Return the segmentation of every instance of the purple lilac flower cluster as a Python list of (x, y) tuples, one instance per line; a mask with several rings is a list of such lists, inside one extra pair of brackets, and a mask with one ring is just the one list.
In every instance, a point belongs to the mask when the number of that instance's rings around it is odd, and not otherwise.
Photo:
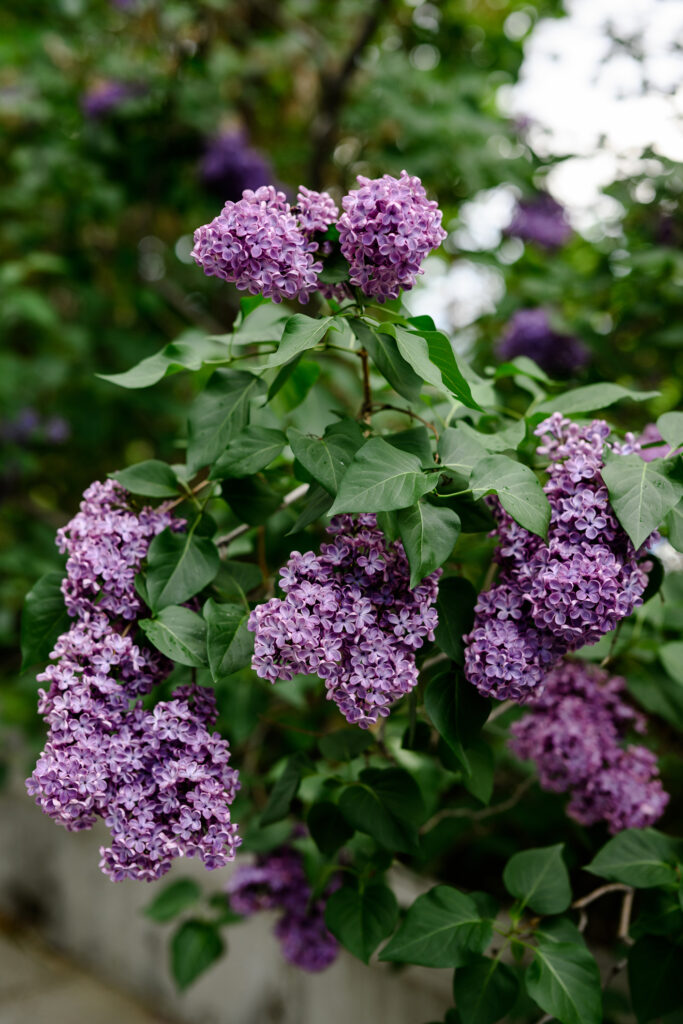
[(115, 110), (128, 100), (144, 94), (145, 89), (141, 85), (114, 80), (104, 80), (94, 85), (88, 89), (81, 99), (81, 108), (85, 116), (93, 120), (104, 117)]
[(341, 251), (350, 266), (350, 281), (366, 294), (381, 301), (398, 298), (400, 290), (412, 288), (418, 275), (422, 273), (421, 264), (425, 257), (447, 237), (441, 225), (442, 214), (436, 202), (428, 200), (419, 178), (409, 175), (404, 169), (399, 180), (387, 174), (378, 179), (357, 178), (361, 187), (342, 199), (343, 213), (338, 223)]
[(318, 245), (309, 241), (298, 225), (284, 194), (271, 186), (263, 186), (254, 191), (246, 189), (238, 202), (228, 201), (219, 215), (210, 224), (199, 227), (195, 232), (192, 256), (208, 276), (215, 276), (234, 283), (238, 289), (272, 298), (276, 302), (292, 298), (306, 304), (310, 295), (318, 287), (317, 276), (323, 265), (314, 261), (313, 253)]
[(321, 546), (320, 554), (295, 552), (280, 573), (284, 599), (274, 598), (255, 609), (249, 617), (248, 628), (256, 634), (252, 666), (259, 676), (272, 681), (289, 680), (298, 674), (316, 674), (325, 682), (328, 698), (336, 703), (349, 722), (365, 728), (389, 714), (390, 706), (417, 684), (416, 651), (433, 638), (438, 619), (435, 607), (440, 569), (425, 578), (416, 588), (409, 590), (409, 564), (400, 541), (388, 545), (372, 513), (357, 516), (343, 515), (333, 517), (326, 531), (335, 539)]
[(565, 653), (596, 642), (641, 603), (651, 563), (640, 561), (652, 542), (651, 536), (637, 552), (611, 510), (608, 493), (601, 479), (602, 451), (611, 429), (603, 419), (582, 427), (556, 412), (535, 430), (542, 441), (536, 452), (550, 458), (549, 479), (544, 488), (552, 510), (547, 544), (515, 523), (494, 499), (491, 503), (498, 522), (500, 544), (495, 556), (501, 568), (498, 584), (479, 596), (473, 631), (466, 637), (465, 668), (468, 679), (485, 695), (524, 702), (542, 693), (545, 676)]
[(571, 236), (572, 230), (567, 221), (564, 209), (556, 200), (546, 193), (542, 193), (532, 198), (519, 201), (511, 222), (505, 231), (506, 235), (537, 244), (542, 247), (550, 250), (562, 247)]
[(201, 178), (206, 187), (223, 199), (238, 201), (246, 189), (255, 190), (272, 182), (274, 174), (267, 160), (260, 152), (249, 145), (246, 135), (243, 131), (224, 132), (210, 139), (199, 169)]
[(582, 342), (576, 337), (559, 333), (553, 330), (547, 313), (543, 308), (521, 309), (514, 313), (498, 345), (498, 354), (504, 361), (519, 356), (526, 356), (536, 362), (545, 372), (554, 377), (564, 377), (569, 376), (585, 366), (589, 358), (589, 352)]
[(56, 643), (51, 663), (37, 679), (47, 685), (39, 691), (39, 709), (49, 728), (48, 741), (26, 786), (44, 812), (71, 831), (90, 828), (100, 816), (111, 830), (111, 847), (101, 849), (103, 871), (114, 880), (129, 878), (153, 880), (167, 872), (174, 857), (199, 855), (209, 869), (232, 860), (239, 841), (228, 811), (238, 785), (237, 772), (229, 766), (229, 746), (218, 734), (208, 731), (216, 716), (213, 693), (200, 687), (179, 687), (170, 701), (161, 701), (150, 711), (138, 700), (167, 675), (169, 666), (158, 653), (137, 645), (128, 631), (142, 610), (133, 582), (153, 537), (168, 526), (183, 527), (167, 511), (145, 508), (137, 515), (129, 509), (127, 491), (112, 481), (94, 484), (85, 493), (79, 514), (57, 535), (60, 549), (68, 552), (67, 575), (63, 587), (67, 609), (75, 621)]
[(283, 912), (273, 931), (280, 942), (284, 958), (302, 969), (313, 972), (324, 970), (337, 958), (339, 944), (326, 927), (324, 917), (326, 899), (340, 882), (334, 879), (320, 899), (311, 902), (311, 888), (304, 871), (302, 855), (291, 846), (285, 845), (275, 850), (259, 856), (254, 865), (237, 867), (226, 888), (231, 906), (238, 913), (248, 917), (261, 910), (275, 910)]
[(535, 760), (541, 786), (548, 791), (572, 793), (567, 813), (581, 824), (588, 825), (604, 820), (613, 834), (627, 828), (641, 828), (651, 825), (662, 815), (669, 798), (659, 779), (655, 754), (643, 746), (622, 746), (623, 736), (630, 727), (642, 734), (645, 730), (645, 718), (621, 700), (625, 681), (617, 677), (609, 678), (606, 672), (589, 664), (564, 661), (547, 675), (543, 694), (534, 700), (530, 712), (512, 725), (511, 749), (519, 758)]

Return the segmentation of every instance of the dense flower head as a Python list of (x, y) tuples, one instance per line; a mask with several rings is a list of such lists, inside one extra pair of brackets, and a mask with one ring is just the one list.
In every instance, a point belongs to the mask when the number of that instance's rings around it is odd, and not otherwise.
[(177, 688), (169, 701), (160, 701), (150, 710), (139, 699), (165, 678), (171, 666), (159, 653), (137, 644), (129, 630), (143, 609), (135, 592), (135, 578), (153, 537), (167, 526), (182, 527), (167, 511), (145, 508), (136, 513), (130, 508), (128, 492), (112, 481), (93, 484), (85, 493), (78, 515), (58, 533), (58, 545), (69, 554), (63, 590), (67, 609), (75, 622), (57, 639), (48, 667), (40, 674), (39, 709), (48, 727), (48, 739), (26, 788), (45, 813), (71, 831), (89, 828), (101, 817), (111, 832), (111, 846), (101, 849), (101, 869), (114, 880), (129, 878), (153, 880), (167, 872), (176, 856), (200, 856), (207, 868), (221, 867), (233, 858), (239, 842), (229, 809), (238, 786), (237, 772), (229, 766), (229, 744), (210, 728), (217, 718), (213, 692), (196, 686)]
[(308, 301), (310, 293), (317, 289), (317, 274), (323, 267), (314, 261), (315, 244), (310, 242), (300, 229), (284, 194), (271, 186), (262, 186), (254, 191), (247, 188), (238, 202), (228, 201), (219, 215), (211, 223), (195, 229), (192, 256), (208, 276), (215, 276), (235, 284), (238, 289), (272, 298), (276, 303), (286, 299), (296, 299), (303, 303)]
[(333, 879), (320, 898), (311, 901), (312, 891), (304, 870), (302, 855), (292, 846), (286, 844), (268, 853), (259, 855), (254, 864), (239, 866), (230, 879), (226, 887), (231, 907), (238, 913), (248, 917), (261, 910), (273, 910), (282, 912), (273, 931), (280, 942), (284, 959), (305, 970), (315, 972), (323, 970), (335, 960), (338, 953), (338, 943), (326, 927), (324, 917), (326, 900), (339, 884), (339, 879)]
[(494, 498), (489, 500), (498, 523), (499, 546), (495, 556), (501, 568), (497, 584), (478, 598), (474, 627), (466, 639), (465, 668), (468, 679), (485, 695), (524, 701), (540, 695), (546, 674), (565, 653), (596, 642), (641, 603), (651, 563), (641, 560), (655, 535), (637, 552), (613, 513), (600, 472), (603, 463), (602, 452), (610, 431), (606, 422), (598, 419), (583, 427), (555, 413), (536, 428), (542, 442), (536, 452), (551, 459), (545, 491), (552, 509), (547, 544), (515, 523)]
[(526, 356), (538, 364), (545, 372), (554, 377), (566, 377), (585, 366), (589, 358), (589, 351), (578, 338), (557, 332), (552, 328), (547, 312), (541, 308), (534, 309), (520, 309), (514, 313), (497, 347), (498, 355), (503, 359), (508, 360), (518, 356)]
[(205, 185), (224, 200), (238, 201), (246, 189), (255, 190), (272, 182), (274, 176), (272, 169), (264, 156), (257, 150), (250, 146), (246, 134), (242, 131), (221, 132), (209, 140), (200, 167), (200, 176)]
[(301, 231), (308, 236), (317, 233), (324, 233), (336, 221), (339, 215), (338, 209), (332, 197), (326, 192), (319, 192), (309, 189), (305, 186), (300, 186), (297, 195), (296, 217)]
[(572, 229), (567, 221), (564, 207), (547, 193), (542, 193), (532, 198), (519, 200), (511, 222), (504, 232), (509, 236), (516, 237), (524, 241), (533, 242), (546, 249), (556, 249), (562, 247), (572, 235)]
[(328, 698), (334, 701), (350, 723), (366, 728), (389, 713), (390, 706), (417, 684), (416, 651), (433, 638), (438, 619), (435, 607), (440, 569), (428, 576), (414, 590), (409, 589), (410, 571), (401, 542), (387, 543), (373, 513), (355, 517), (348, 515), (335, 516), (327, 527), (333, 543), (322, 544), (320, 554), (295, 552), (280, 573), (285, 598), (274, 598), (256, 608), (249, 617), (248, 628), (256, 634), (252, 666), (259, 676), (273, 682), (292, 679), (296, 674), (316, 674), (325, 682)]
[(361, 288), (366, 295), (376, 297), (380, 302), (398, 297), (401, 289), (411, 289), (418, 275), (422, 273), (421, 264), (427, 255), (447, 237), (441, 225), (442, 214), (436, 202), (428, 200), (419, 178), (409, 175), (403, 170), (399, 179), (386, 175), (375, 180), (358, 175), (359, 188), (342, 198), (343, 212), (338, 222), (341, 251), (349, 264), (351, 283)]
[(589, 825), (604, 820), (613, 834), (627, 828), (651, 826), (662, 814), (669, 799), (659, 779), (655, 755), (644, 746), (622, 745), (628, 729), (645, 732), (644, 717), (623, 701), (624, 680), (586, 663), (563, 661), (547, 675), (543, 693), (534, 700), (528, 713), (512, 725), (511, 749), (519, 758), (535, 760), (541, 786), (546, 790), (571, 793), (568, 814), (582, 824)]

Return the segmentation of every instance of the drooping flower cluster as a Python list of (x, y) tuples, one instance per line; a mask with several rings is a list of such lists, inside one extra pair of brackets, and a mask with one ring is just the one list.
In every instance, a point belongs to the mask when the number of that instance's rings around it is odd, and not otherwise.
[(512, 726), (511, 749), (519, 758), (535, 760), (541, 786), (547, 790), (572, 794), (567, 813), (581, 824), (588, 825), (604, 820), (613, 834), (627, 828), (639, 828), (651, 825), (662, 815), (669, 798), (659, 779), (655, 754), (641, 745), (621, 745), (628, 728), (645, 733), (645, 718), (621, 700), (625, 681), (617, 677), (609, 678), (607, 673), (589, 664), (564, 661), (547, 675), (543, 694), (533, 701), (530, 711)]
[(161, 701), (150, 711), (138, 700), (166, 676), (170, 666), (158, 653), (137, 645), (128, 631), (142, 609), (133, 583), (152, 538), (168, 526), (181, 527), (166, 511), (147, 508), (137, 515), (129, 509), (127, 492), (113, 481), (93, 484), (85, 493), (79, 514), (58, 534), (58, 546), (68, 552), (67, 575), (63, 587), (67, 609), (76, 621), (56, 642), (50, 666), (37, 678), (47, 686), (39, 691), (39, 710), (48, 724), (48, 739), (27, 787), (43, 811), (71, 831), (90, 828), (100, 816), (111, 830), (112, 846), (102, 849), (101, 869), (114, 880), (129, 878), (152, 880), (166, 873), (174, 857), (199, 855), (209, 869), (231, 861), (239, 841), (228, 811), (238, 785), (236, 770), (229, 767), (229, 744), (208, 728), (216, 719), (213, 693), (198, 687), (179, 687), (170, 701)]
[(398, 297), (401, 289), (411, 289), (418, 275), (422, 273), (421, 264), (427, 255), (447, 237), (441, 225), (442, 214), (436, 202), (428, 200), (419, 178), (409, 175), (404, 169), (399, 180), (387, 174), (378, 179), (357, 178), (361, 187), (342, 198), (343, 213), (338, 222), (341, 250), (350, 267), (350, 281), (368, 295), (376, 298), (381, 302)]
[(389, 714), (390, 706), (417, 684), (415, 653), (432, 636), (438, 620), (435, 607), (440, 569), (428, 576), (414, 590), (409, 589), (410, 570), (401, 542), (387, 543), (372, 514), (357, 516), (342, 515), (334, 517), (327, 528), (334, 541), (321, 545), (320, 554), (295, 552), (280, 573), (285, 598), (274, 598), (252, 611), (247, 627), (256, 634), (252, 666), (259, 676), (273, 682), (292, 679), (296, 674), (317, 674), (325, 682), (328, 699), (333, 699), (349, 722), (365, 728)]
[(526, 356), (532, 359), (547, 373), (553, 377), (566, 377), (585, 366), (589, 358), (589, 351), (578, 338), (556, 332), (552, 327), (547, 313), (543, 308), (521, 309), (514, 313), (498, 345), (498, 355), (503, 359), (508, 360), (518, 356)]
[(483, 694), (522, 702), (540, 695), (547, 673), (565, 653), (596, 642), (641, 602), (651, 564), (640, 560), (652, 542), (651, 537), (637, 553), (610, 507), (608, 492), (601, 479), (602, 451), (610, 431), (606, 421), (598, 420), (583, 428), (556, 412), (535, 430), (542, 440), (537, 452), (550, 458), (549, 479), (544, 488), (552, 510), (547, 543), (517, 525), (495, 500), (491, 503), (498, 522), (499, 547), (495, 555), (501, 567), (498, 583), (479, 597), (473, 631), (466, 637), (465, 668), (467, 677)]
[(313, 972), (324, 970), (336, 959), (339, 947), (337, 941), (326, 928), (324, 917), (326, 900), (339, 883), (334, 879), (319, 899), (311, 901), (312, 890), (305, 874), (301, 854), (291, 846), (285, 845), (269, 853), (258, 856), (254, 865), (238, 867), (226, 886), (231, 906), (237, 913), (248, 917), (261, 910), (276, 910), (282, 912), (273, 932), (280, 942), (283, 955), (289, 962), (305, 970)]
[(238, 201), (246, 189), (255, 190), (272, 182), (274, 177), (273, 171), (264, 155), (250, 145), (244, 131), (231, 131), (221, 133), (209, 140), (206, 150), (200, 165), (200, 176), (205, 186), (224, 200)]
[(566, 218), (564, 207), (547, 193), (542, 193), (532, 198), (519, 201), (511, 222), (505, 231), (506, 235), (535, 243), (542, 247), (550, 250), (562, 247), (571, 236), (572, 230)]
[(252, 294), (261, 293), (277, 302), (287, 299), (296, 299), (304, 304), (312, 293), (318, 287), (317, 276), (323, 265), (314, 261), (313, 253), (317, 246), (311, 244), (299, 227), (284, 194), (271, 186), (263, 186), (254, 191), (246, 189), (238, 202), (228, 201), (219, 215), (209, 224), (199, 227), (194, 234), (193, 258), (209, 276), (217, 276)]

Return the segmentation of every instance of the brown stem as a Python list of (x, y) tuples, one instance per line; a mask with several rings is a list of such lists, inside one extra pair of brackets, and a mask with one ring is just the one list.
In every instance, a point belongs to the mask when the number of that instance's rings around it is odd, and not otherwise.
[(459, 817), (468, 818), (474, 821), (480, 821), (511, 809), (517, 805), (527, 791), (535, 781), (534, 777), (529, 777), (521, 782), (508, 799), (496, 805), (476, 811), (465, 808), (446, 808), (441, 810), (425, 823), (420, 830), (421, 834), (427, 832), (442, 820), (449, 817)]
[(370, 384), (370, 377), (368, 352), (362, 347), (358, 353), (361, 360), (363, 381), (363, 403), (361, 407), (360, 417), (367, 426), (370, 426), (372, 414), (372, 398)]
[(631, 887), (621, 883), (611, 883), (601, 886), (585, 896), (573, 902), (572, 909), (579, 909), (588, 905), (595, 900), (608, 893), (617, 891), (628, 892), (632, 893), (633, 891)]
[(437, 440), (439, 440), (439, 434), (436, 426), (424, 418), (409, 409), (402, 408), (391, 404), (374, 403), (371, 407), (375, 412), (388, 411), (394, 411), (412, 418), (420, 422), (434, 433)]
[[(215, 542), (219, 548), (225, 548), (236, 539), (248, 532), (253, 527), (249, 524), (243, 523), (236, 527), (228, 533), (219, 538)], [(309, 484), (302, 484), (284, 496), (283, 501), (276, 511), (282, 511), (301, 498), (305, 496), (309, 489)]]
[(177, 499), (170, 503), (164, 503), (163, 507), (164, 511), (170, 511), (189, 499), (190, 495), (194, 495), (196, 494), (205, 487), (210, 484), (214, 484), (216, 482), (206, 478), (190, 490), (190, 492), (186, 493)]

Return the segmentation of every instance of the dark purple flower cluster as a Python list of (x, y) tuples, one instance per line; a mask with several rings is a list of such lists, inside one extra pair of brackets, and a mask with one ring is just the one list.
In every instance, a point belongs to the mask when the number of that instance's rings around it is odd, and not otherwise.
[(205, 154), (200, 165), (200, 175), (203, 182), (209, 189), (224, 200), (238, 201), (245, 190), (255, 190), (272, 182), (274, 174), (266, 158), (258, 151), (249, 145), (246, 135), (243, 131), (222, 132), (209, 140)]
[(128, 631), (141, 610), (133, 582), (153, 536), (174, 522), (169, 512), (147, 508), (136, 516), (127, 505), (128, 493), (113, 481), (92, 484), (85, 494), (79, 514), (59, 533), (58, 544), (69, 553), (64, 591), (68, 612), (76, 618), (70, 629), (59, 638), (51, 655), (53, 661), (38, 678), (47, 687), (40, 690), (39, 710), (49, 728), (47, 744), (26, 787), (44, 812), (71, 831), (90, 828), (100, 816), (111, 830), (112, 846), (102, 849), (101, 869), (114, 880), (129, 878), (152, 880), (164, 875), (176, 856), (200, 856), (208, 868), (222, 866), (232, 859), (239, 841), (228, 811), (238, 785), (237, 772), (229, 766), (229, 746), (218, 734), (208, 731), (216, 716), (213, 692), (197, 687), (179, 687), (170, 701), (160, 701), (149, 711), (138, 700), (167, 675), (169, 665), (158, 653), (136, 645)]
[(662, 815), (669, 798), (662, 788), (655, 755), (643, 746), (621, 745), (628, 728), (645, 733), (645, 719), (621, 699), (625, 681), (589, 664), (564, 661), (546, 676), (544, 693), (533, 701), (530, 712), (512, 725), (511, 749), (518, 757), (536, 761), (541, 786), (546, 790), (572, 793), (567, 813), (581, 824), (588, 825), (604, 820), (613, 834), (624, 829), (650, 826)]
[(358, 516), (342, 515), (334, 517), (327, 528), (334, 542), (321, 545), (320, 554), (295, 552), (280, 573), (284, 599), (274, 598), (252, 611), (247, 627), (256, 634), (252, 666), (259, 676), (273, 682), (292, 679), (296, 674), (316, 674), (325, 682), (328, 699), (333, 699), (349, 722), (365, 728), (389, 714), (390, 706), (417, 684), (416, 652), (433, 634), (438, 621), (435, 607), (440, 569), (428, 576), (414, 590), (409, 589), (410, 570), (401, 542), (387, 543), (373, 513)]
[(418, 275), (422, 273), (421, 264), (425, 257), (447, 237), (441, 225), (442, 214), (436, 202), (428, 200), (419, 178), (410, 176), (403, 170), (399, 179), (386, 175), (379, 179), (357, 178), (361, 187), (345, 196), (342, 201), (343, 213), (338, 222), (341, 250), (350, 267), (350, 281), (368, 295), (382, 301), (398, 298), (401, 289), (411, 289)]
[(326, 927), (324, 917), (326, 899), (340, 883), (334, 879), (321, 897), (312, 902), (312, 890), (305, 874), (301, 854), (291, 846), (285, 845), (269, 853), (258, 856), (254, 865), (238, 867), (226, 886), (231, 906), (237, 913), (248, 916), (263, 910), (281, 910), (281, 915), (273, 931), (280, 942), (284, 958), (302, 969), (313, 972), (324, 970), (337, 958), (339, 944)]
[(520, 200), (515, 211), (512, 221), (506, 229), (504, 234), (526, 241), (533, 242), (546, 249), (556, 249), (562, 247), (571, 236), (572, 230), (567, 221), (564, 208), (556, 200), (546, 193), (542, 193), (532, 198)]
[(25, 407), (15, 417), (0, 420), (0, 439), (12, 443), (21, 445), (35, 443), (62, 444), (70, 437), (71, 429), (69, 423), (62, 417), (58, 415), (43, 417), (33, 407)]
[(238, 289), (272, 298), (276, 303), (286, 299), (296, 299), (303, 303), (308, 301), (310, 293), (318, 288), (317, 275), (323, 265), (314, 261), (313, 253), (317, 247), (300, 229), (284, 194), (271, 186), (264, 186), (254, 191), (246, 190), (238, 202), (228, 201), (219, 215), (209, 224), (199, 227), (195, 232), (192, 256), (208, 276), (217, 276), (236, 285)]
[(543, 308), (521, 309), (514, 313), (497, 347), (498, 354), (504, 361), (519, 356), (527, 356), (552, 377), (564, 377), (569, 376), (585, 366), (589, 358), (589, 351), (577, 337), (561, 334), (553, 330), (547, 313)]
[(88, 89), (81, 99), (81, 108), (86, 117), (93, 119), (101, 118), (115, 110), (126, 101), (140, 95), (144, 90), (142, 86), (115, 80), (104, 80), (94, 85)]
[(601, 475), (603, 447), (610, 433), (608, 424), (600, 419), (583, 428), (556, 412), (535, 430), (542, 440), (537, 452), (550, 458), (549, 479), (544, 488), (552, 509), (547, 543), (517, 525), (495, 500), (491, 502), (497, 519), (500, 544), (495, 556), (501, 567), (498, 584), (479, 596), (473, 630), (466, 638), (465, 669), (468, 678), (483, 694), (522, 702), (541, 694), (547, 673), (565, 653), (596, 642), (641, 603), (651, 563), (639, 561), (653, 541), (650, 537), (637, 553), (615, 517)]

